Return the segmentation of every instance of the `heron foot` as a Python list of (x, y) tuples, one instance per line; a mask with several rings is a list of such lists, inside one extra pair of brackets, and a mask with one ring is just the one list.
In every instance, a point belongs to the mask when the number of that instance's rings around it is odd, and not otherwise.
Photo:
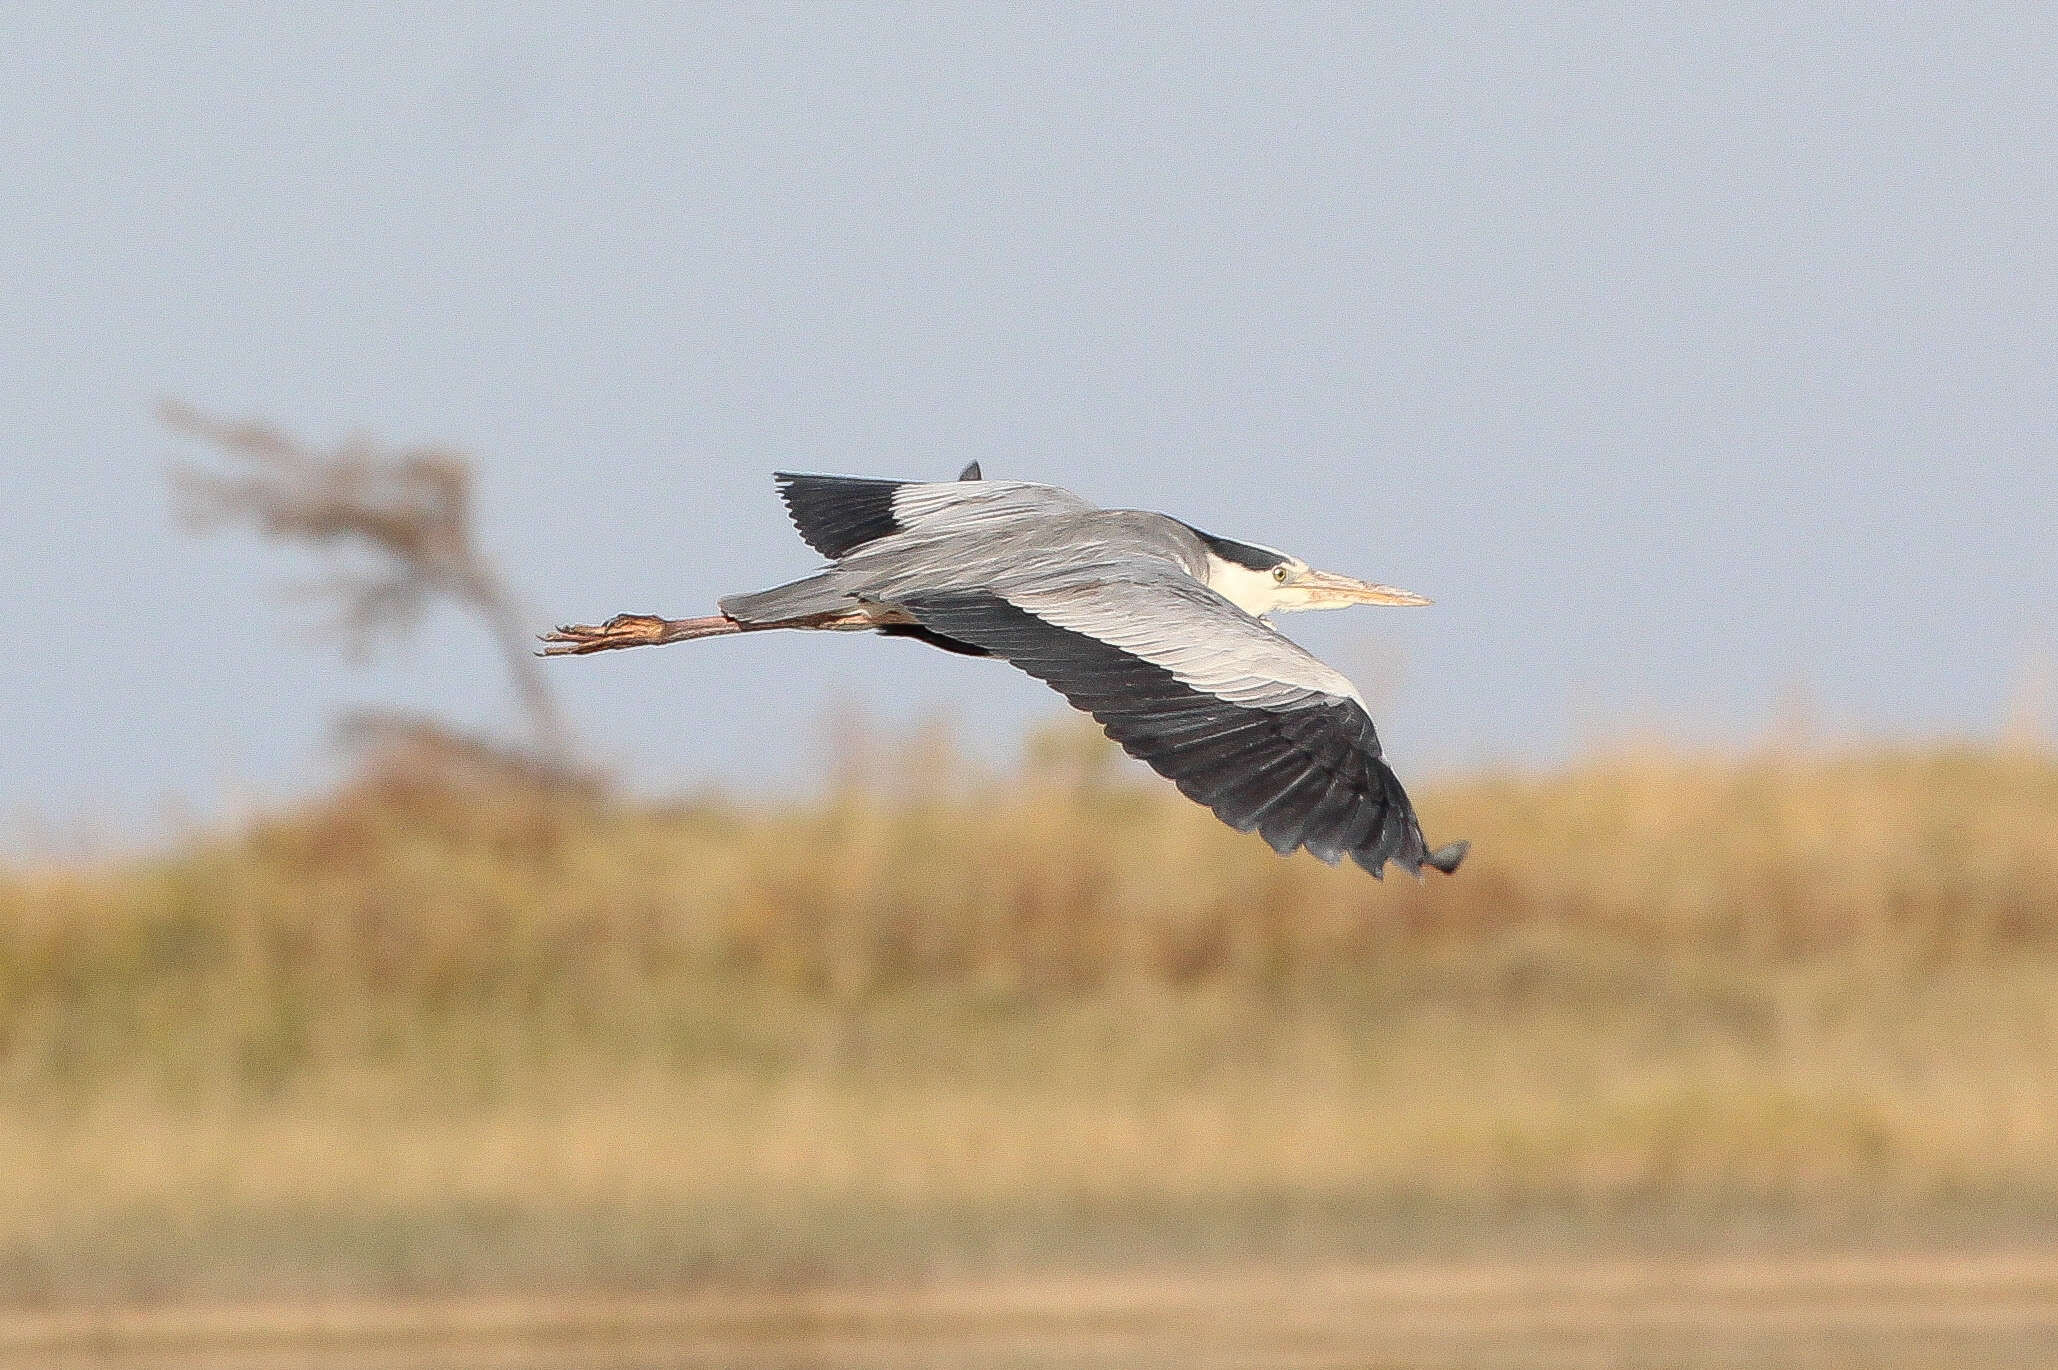
[(700, 625), (709, 620), (669, 620), (649, 614), (617, 614), (599, 625), (565, 625), (540, 636), (544, 645), (540, 654), (546, 656), (576, 655), (629, 647), (661, 644), (695, 634), (677, 631), (686, 625)]

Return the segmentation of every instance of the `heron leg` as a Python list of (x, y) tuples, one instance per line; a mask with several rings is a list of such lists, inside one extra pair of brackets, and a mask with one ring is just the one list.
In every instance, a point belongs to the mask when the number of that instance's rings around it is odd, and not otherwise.
[(738, 633), (775, 629), (866, 630), (899, 621), (871, 606), (769, 622), (744, 621), (721, 614), (708, 617), (674, 620), (645, 614), (619, 614), (598, 625), (565, 625), (541, 636), (543, 656), (577, 655), (622, 648), (653, 645)]
[(619, 614), (598, 625), (567, 625), (540, 636), (544, 645), (540, 654), (546, 656), (576, 655), (623, 648), (653, 645), (742, 632), (755, 627), (721, 615), (674, 620), (646, 614)]

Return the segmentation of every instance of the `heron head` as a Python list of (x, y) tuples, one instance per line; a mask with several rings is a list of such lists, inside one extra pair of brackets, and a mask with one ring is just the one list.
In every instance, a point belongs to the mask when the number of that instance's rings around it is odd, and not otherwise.
[(1208, 586), (1253, 615), (1316, 609), (1340, 608), (1358, 604), (1423, 605), (1432, 602), (1412, 592), (1310, 567), (1304, 560), (1274, 549), (1200, 534), (1208, 553)]

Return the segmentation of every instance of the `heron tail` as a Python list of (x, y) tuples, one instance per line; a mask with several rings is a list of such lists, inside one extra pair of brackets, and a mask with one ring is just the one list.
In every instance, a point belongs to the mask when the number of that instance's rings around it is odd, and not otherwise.
[(764, 590), (728, 596), (718, 601), (722, 613), (740, 622), (752, 624), (788, 623), (848, 611), (854, 607), (854, 598), (831, 570)]

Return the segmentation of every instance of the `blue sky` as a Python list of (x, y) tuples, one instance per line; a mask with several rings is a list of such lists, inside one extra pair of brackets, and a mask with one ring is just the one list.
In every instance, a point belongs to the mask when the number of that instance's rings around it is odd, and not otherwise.
[[(473, 629), (452, 617), (365, 669), (343, 664), (279, 590), (309, 564), (241, 537), (189, 538), (170, 519), (164, 472), (185, 448), (152, 419), (165, 395), (330, 442), (354, 432), (462, 447), (480, 460), (483, 531), (544, 623), (635, 608), (683, 614), (810, 567), (771, 493), (774, 468), (945, 478), (974, 457), (992, 474), (1044, 479), (1435, 596), (1435, 609), (1308, 616), (1289, 631), (1368, 683), (1404, 775), (1561, 757), (1594, 735), (1652, 726), (1719, 740), (1762, 733), (1782, 696), (1804, 689), (1834, 729), (1899, 736), (1993, 733), (2022, 666), (2058, 643), (2058, 19), (2041, 6), (1867, 12), (1783, 6), (1536, 13), (1530, 7), (1052, 8), (203, 9), (16, 7), (0, 20), (0, 413), (1, 580), (15, 635), (0, 705), (0, 822), (42, 830), (125, 829), (304, 791), (334, 773), (326, 720), (353, 704), (431, 708), (478, 727), (513, 727), (514, 709)], [(788, 789), (818, 773), (825, 717), (854, 708), (894, 724), (947, 715), (972, 747), (1000, 754), (1057, 700), (1006, 669), (885, 641), (795, 635), (553, 663), (582, 733), (642, 786)]]

